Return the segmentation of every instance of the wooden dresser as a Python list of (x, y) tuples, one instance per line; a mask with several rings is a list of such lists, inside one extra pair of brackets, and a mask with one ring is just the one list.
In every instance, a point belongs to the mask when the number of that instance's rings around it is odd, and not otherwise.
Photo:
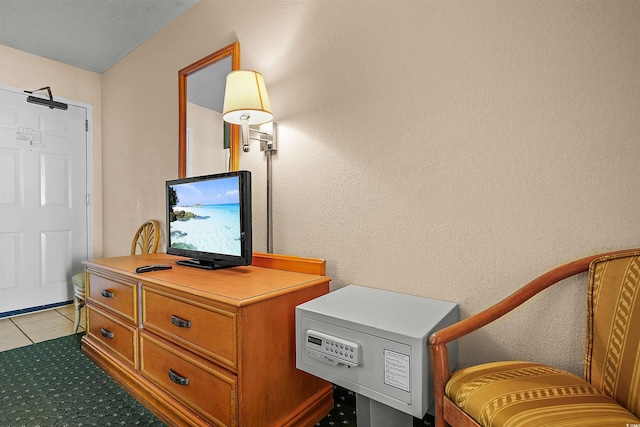
[[(187, 426), (311, 426), (326, 416), (333, 406), (332, 388), (329, 383), (295, 368), (295, 306), (329, 292), (329, 278), (325, 276), (324, 260), (255, 253), (252, 266), (209, 271), (174, 264), (180, 257), (164, 254), (138, 255), (85, 261), (87, 272), (87, 332), (82, 341), (83, 352), (168, 425)], [(171, 264), (174, 269), (135, 274), (136, 267), (150, 264)]]

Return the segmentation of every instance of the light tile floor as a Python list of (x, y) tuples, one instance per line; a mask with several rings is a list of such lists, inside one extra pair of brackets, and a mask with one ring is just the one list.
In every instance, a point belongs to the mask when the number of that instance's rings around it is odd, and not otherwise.
[[(74, 333), (73, 329), (75, 314), (74, 304), (71, 304), (53, 309), (46, 310), (5, 318), (0, 318), (0, 351), (4, 351), (72, 334)], [(84, 331), (86, 326), (86, 320), (85, 309), (83, 306), (82, 311), (79, 332)]]

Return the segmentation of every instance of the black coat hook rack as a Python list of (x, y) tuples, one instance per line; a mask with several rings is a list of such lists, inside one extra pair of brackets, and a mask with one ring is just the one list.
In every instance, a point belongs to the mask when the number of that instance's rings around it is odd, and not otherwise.
[(27, 102), (42, 105), (47, 106), (51, 109), (55, 109), (68, 110), (68, 104), (60, 102), (54, 101), (53, 98), (51, 88), (48, 86), (32, 91), (25, 90), (24, 92), (30, 94), (40, 91), (47, 90), (49, 95), (49, 99), (32, 96), (27, 96)]

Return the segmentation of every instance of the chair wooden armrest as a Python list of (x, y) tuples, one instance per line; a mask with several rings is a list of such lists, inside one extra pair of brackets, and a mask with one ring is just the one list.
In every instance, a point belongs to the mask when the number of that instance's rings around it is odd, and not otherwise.
[[(572, 276), (589, 270), (589, 266), (592, 261), (601, 257), (627, 252), (629, 250), (621, 250), (593, 255), (565, 264), (551, 270), (535, 279), (496, 304), (470, 317), (436, 332), (430, 338), (430, 344), (433, 350), (435, 410), (436, 427), (444, 427), (448, 425), (444, 418), (445, 398), (445, 387), (450, 377), (448, 354), (446, 344), (477, 330), (503, 316), (524, 303), (543, 290), (560, 281)], [(471, 422), (460, 424), (471, 425), (479, 425), (470, 418)]]

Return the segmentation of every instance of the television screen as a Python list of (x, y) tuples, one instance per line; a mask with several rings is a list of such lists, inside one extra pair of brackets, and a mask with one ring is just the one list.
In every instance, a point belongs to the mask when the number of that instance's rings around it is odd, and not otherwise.
[(167, 218), (167, 253), (189, 257), (191, 260), (179, 261), (178, 263), (191, 266), (211, 269), (251, 264), (252, 243), (251, 224), (251, 177), (248, 171), (232, 172), (172, 180), (166, 182)]

